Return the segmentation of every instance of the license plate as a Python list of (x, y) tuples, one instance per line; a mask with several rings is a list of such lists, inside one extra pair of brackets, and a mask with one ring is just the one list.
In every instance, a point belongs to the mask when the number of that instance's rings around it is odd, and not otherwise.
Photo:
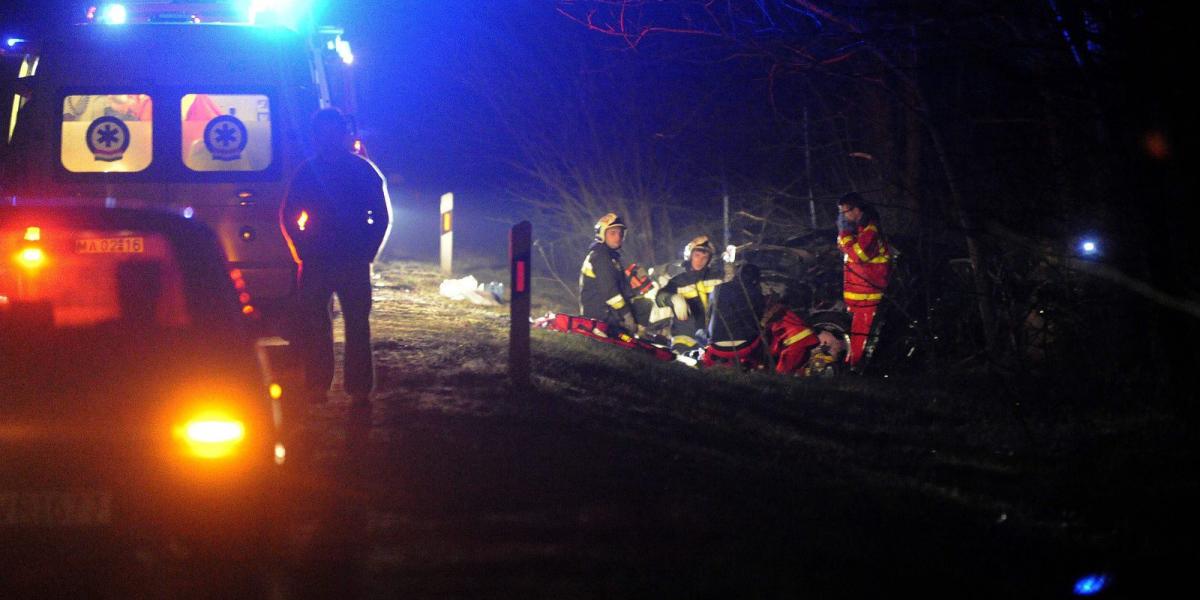
[(109, 525), (112, 520), (113, 496), (110, 492), (89, 490), (56, 491), (0, 491), (0, 526), (21, 527), (69, 527)]
[(75, 241), (75, 253), (82, 254), (125, 253), (142, 253), (144, 249), (144, 237), (115, 237), (113, 238), (79, 239)]

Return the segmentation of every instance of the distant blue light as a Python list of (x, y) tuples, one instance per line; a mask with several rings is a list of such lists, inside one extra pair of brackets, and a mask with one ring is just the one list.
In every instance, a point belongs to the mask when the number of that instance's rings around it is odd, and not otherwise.
[(14, 48), (17, 44), (24, 43), (26, 40), (19, 38), (7, 38), (5, 44), (10, 48)]
[(103, 23), (116, 25), (125, 24), (128, 18), (128, 13), (126, 7), (121, 4), (107, 4), (102, 7), (99, 21)]
[(186, 219), (191, 219), (194, 215), (194, 210), (192, 206), (188, 206), (183, 209), (182, 214)]
[(1101, 592), (1107, 584), (1108, 576), (1104, 574), (1090, 574), (1081, 578), (1075, 583), (1074, 590), (1074, 595), (1085, 596), (1089, 596), (1097, 594)]
[(1079, 247), (1081, 252), (1085, 255), (1094, 255), (1098, 253), (1099, 249), (1098, 243), (1094, 240), (1090, 239), (1086, 239), (1081, 242)]

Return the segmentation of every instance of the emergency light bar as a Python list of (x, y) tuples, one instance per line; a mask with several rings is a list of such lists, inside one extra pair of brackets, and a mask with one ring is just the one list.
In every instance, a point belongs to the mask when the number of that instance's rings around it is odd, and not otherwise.
[(281, 25), (292, 29), (311, 16), (314, 0), (231, 0), (211, 2), (184, 2), (165, 0), (154, 0), (143, 2), (132, 1), (103, 3), (89, 7), (86, 14), (88, 23), (119, 25), (130, 23), (163, 23), (174, 22), (256, 24), (268, 24)]

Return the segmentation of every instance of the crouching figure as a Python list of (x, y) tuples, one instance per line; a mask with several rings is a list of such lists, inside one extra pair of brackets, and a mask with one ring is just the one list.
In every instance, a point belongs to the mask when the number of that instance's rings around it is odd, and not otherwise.
[(700, 363), (706, 367), (722, 365), (740, 367), (744, 369), (763, 369), (766, 365), (761, 325), (765, 302), (760, 285), (760, 271), (757, 266), (747, 263), (741, 266), (736, 277), (731, 281), (718, 285), (712, 293), (712, 315), (709, 327), (710, 339)]
[(684, 249), (684, 260), (680, 266), (682, 271), (671, 278), (656, 294), (655, 302), (658, 307), (669, 308), (671, 313), (671, 349), (679, 354), (701, 348), (707, 340), (706, 326), (710, 316), (710, 294), (722, 281), (718, 266), (711, 264), (716, 250), (707, 235), (701, 235), (689, 242)]
[(836, 364), (844, 357), (845, 343), (830, 332), (812, 328), (798, 315), (780, 302), (768, 307), (763, 319), (775, 370), (779, 374), (800, 377), (832, 376), (836, 371)]

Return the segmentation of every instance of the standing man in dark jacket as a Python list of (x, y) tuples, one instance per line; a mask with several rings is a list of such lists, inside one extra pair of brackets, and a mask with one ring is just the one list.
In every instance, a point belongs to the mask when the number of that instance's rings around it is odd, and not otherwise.
[(764, 367), (764, 351), (762, 339), (762, 320), (764, 315), (765, 301), (760, 284), (760, 269), (755, 265), (746, 263), (741, 266), (735, 279), (717, 286), (712, 296), (712, 316), (709, 328), (710, 342), (702, 358), (703, 366), (728, 365), (739, 366), (745, 369), (755, 369)]
[(369, 319), (371, 307), (371, 266), (386, 239), (391, 225), (391, 210), (385, 179), (372, 162), (352, 153), (352, 139), (345, 116), (333, 108), (317, 111), (312, 123), (316, 155), (302, 163), (293, 176), (280, 211), (280, 224), (299, 265), (297, 345), (305, 366), (305, 394), (313, 401), (324, 401), (334, 377), (332, 317), (332, 297), (336, 292), (343, 314), (345, 333), (344, 388), (357, 404), (367, 404), (374, 385)]
[(581, 314), (585, 317), (606, 322), (613, 327), (618, 327), (630, 334), (637, 333), (638, 326), (631, 302), (635, 295), (626, 276), (619, 252), (626, 232), (626, 224), (616, 213), (608, 213), (599, 219), (595, 226), (595, 238), (582, 264), (579, 281)]
[(697, 339), (697, 332), (705, 332), (710, 310), (710, 294), (722, 281), (721, 272), (711, 262), (716, 249), (707, 235), (700, 235), (689, 242), (684, 250), (683, 272), (674, 276), (660, 289), (655, 297), (656, 304), (661, 307), (672, 307), (671, 342), (673, 351), (680, 353), (695, 349), (705, 341)]

